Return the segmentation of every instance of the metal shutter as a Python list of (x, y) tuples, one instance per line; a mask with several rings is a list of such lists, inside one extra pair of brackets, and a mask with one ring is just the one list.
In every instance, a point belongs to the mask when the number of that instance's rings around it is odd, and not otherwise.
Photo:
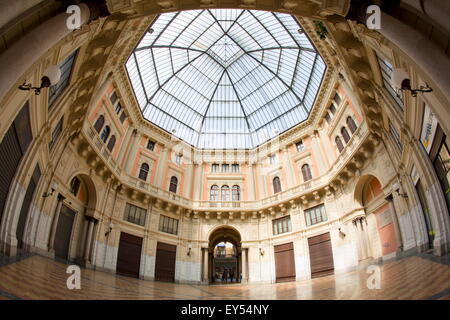
[(0, 224), (11, 183), (22, 158), (32, 140), (32, 136), (29, 118), (29, 111), (28, 102), (27, 102), (16, 117), (15, 119), (6, 133), (0, 145)]
[(176, 250), (176, 246), (159, 242), (157, 244), (157, 251), (155, 265), (155, 280), (163, 281), (174, 282), (175, 274)]
[(293, 242), (275, 246), (274, 247), (275, 256), (276, 278), (276, 282), (294, 281), (296, 278), (295, 266)]
[(76, 212), (67, 207), (63, 205), (59, 214), (58, 223), (54, 242), (55, 256), (67, 260), (68, 257), (72, 232), (73, 224), (75, 217)]
[(28, 215), (37, 184), (38, 184), (41, 174), (41, 172), (37, 164), (30, 181), (25, 195), (20, 214), (16, 230), (16, 235), (18, 243), (18, 248), (23, 248), (23, 238)]
[(139, 278), (142, 246), (142, 238), (138, 237), (122, 232), (120, 238), (117, 261), (116, 270), (118, 274), (136, 277)]

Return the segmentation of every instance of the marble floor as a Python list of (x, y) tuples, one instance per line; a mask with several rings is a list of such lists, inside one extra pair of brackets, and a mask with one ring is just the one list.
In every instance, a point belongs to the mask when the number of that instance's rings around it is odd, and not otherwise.
[(381, 288), (369, 290), (366, 285), (369, 274), (361, 270), (304, 281), (274, 284), (247, 284), (199, 285), (181, 284), (147, 281), (81, 268), (81, 290), (69, 290), (65, 284), (69, 275), (66, 272), (66, 264), (36, 255), (24, 256), (14, 259), (0, 256), (0, 300), (11, 299), (102, 299), (154, 299), (158, 300), (185, 299), (189, 300), (206, 299), (258, 300), (327, 299), (450, 299), (450, 265), (448, 256), (441, 258), (423, 254), (399, 259), (381, 265)]

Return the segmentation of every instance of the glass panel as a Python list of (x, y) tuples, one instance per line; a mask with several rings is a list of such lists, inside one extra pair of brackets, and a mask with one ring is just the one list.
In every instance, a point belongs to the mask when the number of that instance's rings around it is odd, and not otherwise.
[(64, 90), (69, 84), (71, 74), (73, 65), (77, 54), (78, 50), (76, 50), (65, 59), (59, 66), (61, 73), (61, 77), (58, 83), (54, 85), (49, 88), (49, 93), (48, 104), (50, 110), (56, 100), (61, 94)]
[(306, 221), (306, 225), (309, 226), (311, 225), (311, 213), (310, 211), (306, 211), (305, 214)]
[(391, 83), (392, 82), (391, 78), (393, 69), (393, 66), (387, 60), (382, 58), (378, 56), (378, 60), (380, 67), (382, 75), (384, 85), (387, 90), (394, 99), (395, 100), (399, 107), (403, 109), (403, 98), (401, 90), (394, 88)]
[(127, 203), (125, 208), (124, 215), (124, 220), (133, 223), (143, 226), (145, 225), (145, 222), (147, 210), (133, 205), (128, 203)]
[(325, 210), (325, 206), (323, 204), (316, 207), (305, 210), (306, 225), (308, 226), (316, 224), (327, 220), (327, 218)]
[(307, 119), (317, 94), (326, 68), (325, 64), (305, 34), (297, 32), (301, 27), (293, 16), (283, 13), (228, 9), (194, 10), (161, 14), (141, 40), (127, 62), (126, 67), (138, 103), (146, 119), (190, 144), (200, 148), (225, 148), (248, 149), (259, 145)]
[(62, 131), (63, 122), (63, 118), (62, 117), (56, 126), (52, 133), (52, 139), (49, 143), (49, 149), (51, 150), (56, 142), (59, 136)]
[(398, 148), (399, 148), (401, 152), (403, 149), (402, 143), (401, 143), (399, 134), (398, 133), (394, 126), (393, 126), (391, 122), (389, 122), (389, 127), (391, 135)]
[(286, 217), (275, 220), (274, 219), (272, 223), (273, 225), (273, 234), (276, 235), (288, 232), (292, 231), (291, 230), (291, 221), (290, 216), (288, 216)]

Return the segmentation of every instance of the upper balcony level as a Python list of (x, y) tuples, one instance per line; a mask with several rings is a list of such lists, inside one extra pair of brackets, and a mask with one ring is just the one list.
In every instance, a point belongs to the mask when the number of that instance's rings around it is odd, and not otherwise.
[(89, 145), (83, 147), (81, 153), (86, 152), (95, 152), (94, 161), (92, 156), (87, 157), (98, 167), (98, 163), (103, 162), (104, 168), (99, 171), (108, 171), (111, 173), (110, 178), (116, 180), (118, 185), (122, 185), (122, 189), (128, 190), (132, 198), (140, 194), (146, 202), (153, 198), (159, 203), (163, 202), (168, 203), (170, 207), (176, 207), (180, 210), (185, 210), (209, 212), (219, 212), (223, 211), (232, 212), (251, 212), (269, 210), (273, 207), (278, 207), (282, 210), (286, 205), (293, 205), (299, 201), (307, 201), (307, 197), (313, 196), (315, 198), (320, 197), (320, 194), (329, 192), (332, 181), (338, 179), (339, 175), (343, 172), (348, 164), (353, 161), (355, 155), (368, 138), (370, 134), (366, 123), (364, 122), (359, 126), (340, 154), (324, 174), (296, 186), (258, 200), (224, 201), (194, 200), (166, 190), (130, 175), (115, 161), (110, 152), (95, 130), (90, 123), (86, 121), (83, 130), (83, 135)]

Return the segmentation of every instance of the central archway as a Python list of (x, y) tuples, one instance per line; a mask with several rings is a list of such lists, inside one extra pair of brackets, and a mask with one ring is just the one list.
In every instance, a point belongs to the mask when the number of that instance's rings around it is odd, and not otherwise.
[(208, 279), (209, 283), (237, 282), (241, 282), (242, 264), (241, 253), (242, 255), (241, 238), (240, 233), (235, 229), (229, 226), (223, 226), (214, 230), (209, 237), (208, 258)]

